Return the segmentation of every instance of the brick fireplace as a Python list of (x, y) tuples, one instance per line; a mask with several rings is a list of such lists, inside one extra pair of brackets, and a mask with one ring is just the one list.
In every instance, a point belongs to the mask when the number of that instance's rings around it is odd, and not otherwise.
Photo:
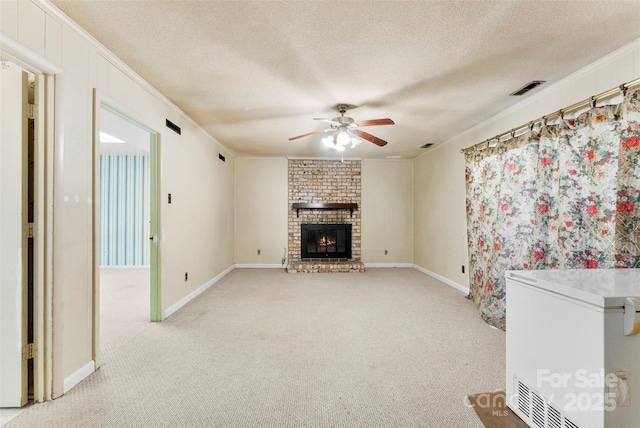
[[(288, 164), (288, 272), (364, 272), (364, 265), (361, 261), (361, 216), (360, 212), (361, 200), (361, 162), (357, 160), (311, 160), (289, 159)], [(351, 258), (301, 258), (301, 230), (303, 224), (351, 224)]]

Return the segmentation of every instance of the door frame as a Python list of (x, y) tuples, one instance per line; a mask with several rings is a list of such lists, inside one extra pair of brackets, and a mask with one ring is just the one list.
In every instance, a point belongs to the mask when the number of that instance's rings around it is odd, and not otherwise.
[(54, 293), (53, 276), (53, 232), (54, 160), (56, 143), (55, 132), (55, 75), (61, 73), (63, 69), (13, 40), (0, 33), (0, 60), (11, 62), (35, 76), (35, 89), (34, 180), (34, 264), (33, 268), (34, 284), (33, 292), (34, 330), (34, 341), (35, 351), (34, 358), (33, 401), (38, 402), (51, 400), (63, 394), (62, 349), (62, 342), (55, 339), (62, 336), (62, 297)]
[(94, 87), (93, 94), (93, 180), (92, 188), (93, 210), (93, 250), (93, 327), (93, 334), (92, 353), (97, 369), (100, 365), (100, 343), (99, 339), (100, 321), (100, 140), (99, 136), (100, 128), (100, 109), (105, 108), (124, 119), (146, 130), (150, 136), (149, 179), (150, 237), (150, 322), (162, 321), (162, 304), (160, 265), (160, 209), (159, 200), (160, 178), (160, 134), (140, 116)]

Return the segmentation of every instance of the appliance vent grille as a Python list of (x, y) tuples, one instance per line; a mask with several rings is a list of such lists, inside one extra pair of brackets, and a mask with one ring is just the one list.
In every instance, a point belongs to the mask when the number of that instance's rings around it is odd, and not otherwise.
[(547, 418), (547, 424), (548, 428), (562, 428), (562, 417), (559, 411), (550, 405), (548, 408)]
[(517, 391), (517, 409), (520, 417), (531, 426), (542, 428), (582, 428), (564, 416), (561, 411), (549, 404), (546, 399), (533, 388), (518, 379), (515, 375), (514, 379)]
[(518, 382), (518, 407), (522, 413), (529, 417), (530, 417), (530, 389), (526, 385), (521, 382)]
[(579, 426), (568, 419), (565, 418), (565, 427), (568, 428), (579, 428)]
[(545, 428), (545, 403), (543, 399), (535, 391), (532, 394), (533, 401), (533, 411), (532, 417), (533, 421), (537, 426), (541, 428)]

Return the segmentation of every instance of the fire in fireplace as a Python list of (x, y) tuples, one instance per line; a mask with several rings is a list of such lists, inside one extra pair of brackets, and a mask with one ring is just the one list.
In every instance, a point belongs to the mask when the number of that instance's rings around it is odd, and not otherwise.
[(351, 224), (301, 224), (301, 259), (316, 258), (326, 258), (351, 259)]

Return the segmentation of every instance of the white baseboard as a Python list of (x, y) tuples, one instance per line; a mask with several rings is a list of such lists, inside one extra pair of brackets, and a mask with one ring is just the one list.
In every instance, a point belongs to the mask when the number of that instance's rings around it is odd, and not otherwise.
[(235, 264), (236, 269), (237, 268), (278, 268), (283, 269), (286, 267), (281, 264)]
[(365, 267), (374, 268), (410, 268), (414, 267), (414, 265), (410, 263), (364, 263)]
[(433, 277), (446, 284), (467, 295), (469, 294), (469, 288), (455, 282), (449, 279), (428, 270), (420, 266), (414, 264), (413, 267), (421, 272)]
[(66, 378), (64, 380), (63, 387), (64, 393), (66, 393), (80, 382), (90, 375), (95, 371), (95, 361), (92, 360), (84, 366)]
[(164, 313), (163, 319), (165, 319), (178, 310), (183, 306), (205, 291), (207, 289), (225, 276), (236, 267), (232, 264), (231, 266), (189, 294), (165, 310)]

